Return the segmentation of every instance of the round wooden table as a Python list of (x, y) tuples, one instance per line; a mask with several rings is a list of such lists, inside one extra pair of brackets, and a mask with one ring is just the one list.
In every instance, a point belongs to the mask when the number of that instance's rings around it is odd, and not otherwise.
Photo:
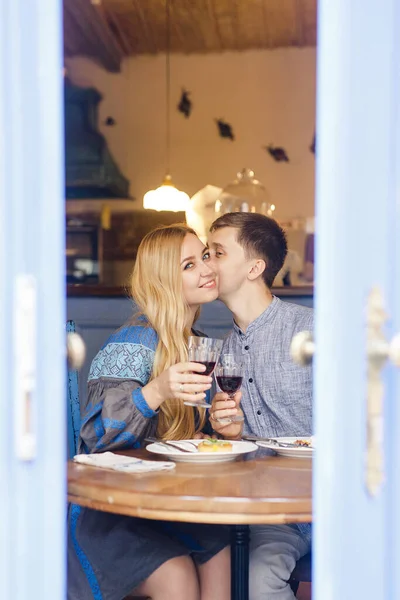
[[(228, 463), (207, 464), (177, 463), (175, 470), (134, 474), (129, 474), (68, 462), (68, 500), (73, 503), (98, 510), (142, 518), (159, 520), (233, 525), (232, 554), (232, 599), (237, 600), (248, 600), (248, 564), (249, 524), (278, 524), (302, 522), (312, 522), (312, 461), (308, 459), (296, 459), (282, 458), (261, 450), (246, 459)], [(145, 450), (124, 452), (123, 454), (154, 459)]]

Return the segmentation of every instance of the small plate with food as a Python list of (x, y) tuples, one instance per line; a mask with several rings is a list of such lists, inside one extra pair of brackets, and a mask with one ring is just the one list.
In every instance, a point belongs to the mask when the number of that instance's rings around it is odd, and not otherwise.
[(315, 443), (313, 437), (305, 437), (279, 437), (266, 440), (261, 439), (256, 442), (258, 446), (274, 450), (279, 455), (288, 457), (299, 458), (311, 458), (315, 450)]
[[(149, 452), (164, 456), (176, 462), (216, 463), (232, 461), (240, 456), (257, 450), (257, 445), (251, 442), (245, 441), (234, 441), (222, 440), (211, 438), (199, 439), (177, 441), (173, 441), (173, 446), (168, 444), (168, 441), (151, 443), (146, 448)], [(182, 450), (178, 449), (181, 445)], [(190, 452), (185, 451), (190, 449)]]

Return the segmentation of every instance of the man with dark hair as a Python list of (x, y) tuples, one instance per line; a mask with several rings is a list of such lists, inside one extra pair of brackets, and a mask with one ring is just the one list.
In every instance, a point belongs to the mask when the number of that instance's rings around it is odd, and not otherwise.
[[(227, 394), (216, 393), (210, 415), (213, 430), (228, 438), (241, 438), (242, 432), (260, 437), (307, 436), (312, 434), (312, 368), (297, 366), (291, 359), (290, 346), (293, 336), (300, 331), (313, 329), (313, 313), (312, 309), (281, 301), (271, 293), (271, 288), (275, 277), (283, 265), (287, 251), (286, 235), (275, 220), (256, 213), (230, 213), (218, 218), (210, 228), (209, 242), (213, 266), (219, 277), (219, 297), (232, 312), (234, 319), (233, 329), (225, 340), (222, 352), (236, 355), (243, 362), (243, 382), (241, 392), (237, 393), (234, 400), (229, 400)], [(293, 600), (294, 596), (287, 582), (297, 561), (311, 549), (311, 526), (307, 524), (291, 525), (251, 526), (250, 557), (250, 600)], [(229, 418), (243, 412), (244, 423), (229, 423)]]

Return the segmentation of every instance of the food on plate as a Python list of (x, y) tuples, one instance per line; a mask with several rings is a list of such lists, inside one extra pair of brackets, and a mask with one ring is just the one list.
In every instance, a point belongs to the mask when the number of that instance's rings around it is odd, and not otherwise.
[(233, 447), (232, 443), (225, 440), (216, 439), (212, 438), (207, 438), (200, 442), (197, 447), (199, 452), (231, 452)]
[(294, 444), (299, 447), (312, 447), (312, 443), (311, 440), (298, 439), (296, 440), (295, 440)]

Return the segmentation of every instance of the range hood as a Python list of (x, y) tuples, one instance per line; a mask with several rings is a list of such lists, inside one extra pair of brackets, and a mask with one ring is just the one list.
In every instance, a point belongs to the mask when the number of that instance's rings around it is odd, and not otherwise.
[(105, 138), (98, 130), (98, 105), (103, 96), (93, 88), (83, 88), (73, 85), (66, 77), (64, 89), (65, 119), (65, 172), (66, 198), (129, 198), (129, 182), (120, 171), (109, 150)]

